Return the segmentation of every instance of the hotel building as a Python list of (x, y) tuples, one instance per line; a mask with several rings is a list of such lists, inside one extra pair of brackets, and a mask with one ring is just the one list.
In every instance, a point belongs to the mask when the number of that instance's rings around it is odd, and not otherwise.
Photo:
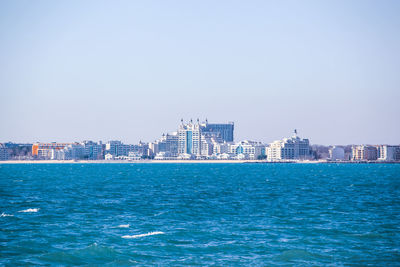
[(190, 122), (186, 124), (182, 123), (179, 127), (178, 132), (178, 154), (201, 155), (201, 126), (199, 122), (195, 123), (194, 124), (192, 120)]
[(400, 146), (386, 145), (378, 145), (377, 148), (377, 160), (384, 161), (396, 161), (400, 160)]
[(352, 160), (355, 161), (373, 160), (377, 160), (378, 156), (377, 146), (365, 145), (359, 145), (357, 146), (353, 146), (352, 149)]
[(265, 149), (265, 145), (261, 144), (263, 143), (253, 141), (245, 140), (246, 141), (237, 142), (239, 143), (229, 145), (229, 154), (231, 154), (234, 158), (239, 159), (248, 159), (253, 160), (258, 159), (259, 156), (263, 155), (263, 153)]
[[(60, 150), (67, 146), (71, 144), (72, 143), (59, 143), (53, 142), (51, 143), (36, 143), (32, 145), (32, 156), (44, 156), (42, 155), (49, 153), (44, 150), (52, 150), (52, 149), (56, 150)], [(40, 153), (41, 155), (38, 154)]]
[(269, 145), (266, 150), (267, 158), (270, 161), (288, 160), (309, 159), (310, 157), (310, 145), (308, 139), (300, 139), (297, 135), (296, 129), (293, 136), (289, 138), (283, 138), (285, 139), (275, 141)]
[(234, 140), (234, 124), (233, 122), (229, 122), (225, 124), (212, 123), (208, 123), (208, 122), (207, 118), (205, 122), (201, 124), (201, 130), (203, 134), (209, 133), (207, 134), (211, 135), (216, 134), (223, 140), (221, 141), (229, 142), (233, 142)]

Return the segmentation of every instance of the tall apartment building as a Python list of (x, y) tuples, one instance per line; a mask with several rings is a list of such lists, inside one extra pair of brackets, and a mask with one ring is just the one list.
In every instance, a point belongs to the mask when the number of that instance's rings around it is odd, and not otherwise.
[(178, 154), (186, 154), (198, 156), (208, 156), (212, 154), (216, 143), (231, 142), (234, 140), (234, 123), (230, 122), (225, 124), (208, 123), (208, 121), (202, 122), (201, 124), (197, 118), (197, 122), (195, 123), (191, 120), (186, 124), (182, 122), (178, 129)]
[(275, 141), (269, 145), (266, 150), (267, 158), (269, 161), (282, 160), (289, 160), (308, 159), (310, 156), (310, 145), (308, 139), (300, 139), (297, 135), (296, 129), (293, 136), (289, 138), (283, 138), (285, 139)]
[(179, 127), (178, 132), (178, 154), (201, 155), (201, 126), (199, 122), (195, 123), (194, 124), (192, 120), (190, 122), (186, 124), (182, 123)]
[(149, 143), (149, 149), (151, 150), (152, 154), (156, 154), (161, 152), (165, 154), (166, 152), (169, 157), (177, 157), (178, 155), (178, 132), (174, 132), (170, 134), (163, 134), (161, 138), (152, 143)]
[(400, 160), (400, 146), (386, 145), (379, 145), (375, 148), (377, 148), (377, 160), (386, 161), (396, 161)]
[(84, 141), (80, 144), (84, 147), (84, 158), (90, 160), (95, 160), (102, 159), (103, 157), (103, 153), (102, 144), (100, 141), (99, 143), (91, 141)]
[(4, 144), (0, 144), (0, 160), (8, 160), (9, 158), (9, 154), (8, 149)]
[(208, 123), (207, 119), (205, 122), (201, 124), (201, 130), (204, 134), (207, 133), (213, 135), (211, 134), (216, 134), (223, 140), (221, 141), (229, 142), (233, 142), (234, 140), (234, 122), (229, 122), (224, 124), (222, 123)]
[(352, 149), (352, 160), (354, 161), (373, 160), (377, 160), (378, 156), (377, 146), (365, 145), (359, 145), (357, 146), (353, 146)]

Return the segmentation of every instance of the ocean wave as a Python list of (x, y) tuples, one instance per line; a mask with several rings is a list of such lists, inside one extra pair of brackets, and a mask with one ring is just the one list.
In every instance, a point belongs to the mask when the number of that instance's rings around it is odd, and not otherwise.
[(128, 235), (122, 236), (122, 238), (129, 239), (133, 239), (143, 237), (154, 235), (165, 234), (164, 232), (158, 231), (154, 231), (156, 232), (151, 232), (144, 234), (132, 235)]
[(152, 216), (156, 217), (166, 213), (168, 211), (163, 211), (165, 212), (160, 212)]
[(41, 209), (37, 208), (30, 208), (28, 209), (19, 211), (17, 212), (30, 213), (34, 213), (39, 211)]
[(7, 214), (3, 212), (0, 216), (1, 217), (11, 217), (15, 215), (9, 214)]
[(130, 226), (130, 224), (122, 224), (117, 226), (119, 228), (129, 228)]

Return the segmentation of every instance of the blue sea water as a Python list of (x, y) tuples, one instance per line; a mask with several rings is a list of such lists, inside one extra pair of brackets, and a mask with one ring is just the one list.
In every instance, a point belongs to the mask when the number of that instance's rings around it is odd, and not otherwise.
[(14, 165), (0, 164), (0, 265), (99, 265), (104, 266), (159, 265), (212, 265), (223, 266), (246, 265), (360, 265), (391, 266), (400, 265), (400, 164), (18, 164)]

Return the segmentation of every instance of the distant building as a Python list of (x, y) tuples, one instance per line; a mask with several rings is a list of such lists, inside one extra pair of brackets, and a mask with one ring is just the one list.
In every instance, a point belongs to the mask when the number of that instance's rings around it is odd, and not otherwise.
[(4, 144), (0, 144), (0, 159), (1, 161), (8, 160), (9, 158), (9, 154), (8, 149)]
[(36, 143), (32, 145), (32, 155), (38, 157), (39, 159), (54, 160), (80, 160), (84, 159), (91, 160), (95, 160), (103, 158), (103, 151), (102, 144), (90, 141), (84, 141), (81, 143)]
[(144, 154), (141, 154), (137, 152), (129, 152), (127, 158), (125, 159), (130, 160), (141, 160), (143, 155)]
[(344, 148), (336, 146), (334, 146), (329, 150), (330, 160), (335, 160), (333, 161), (340, 160), (344, 160), (345, 158), (345, 152)]
[(400, 146), (386, 145), (378, 145), (377, 148), (377, 160), (384, 161), (396, 161), (400, 160)]
[(199, 122), (195, 123), (194, 124), (192, 120), (190, 122), (186, 124), (182, 123), (179, 127), (178, 132), (178, 154), (201, 155), (201, 126)]
[(362, 161), (377, 160), (378, 156), (377, 146), (365, 145), (359, 145), (357, 146), (353, 146), (352, 149), (352, 160), (355, 161)]
[(126, 155), (128, 154), (127, 147), (120, 141), (110, 141), (106, 143), (105, 153), (108, 154), (109, 154), (115, 157), (115, 156)]
[(198, 119), (195, 124), (191, 119), (189, 123), (183, 123), (183, 119), (182, 122), (178, 129), (178, 155), (182, 158), (187, 158), (187, 155), (193, 155), (197, 158), (207, 158), (213, 154), (214, 154), (214, 147), (221, 143), (226, 142), (232, 142), (233, 140), (234, 123), (232, 122), (225, 124), (210, 124), (206, 119), (206, 122), (200, 123)]
[(108, 153), (106, 154), (105, 155), (105, 160), (113, 160), (114, 158), (114, 156), (112, 154)]
[(215, 142), (213, 145), (213, 154), (216, 155), (225, 154), (229, 153), (229, 143), (223, 142), (225, 143), (219, 143)]
[(134, 145), (128, 144), (124, 144), (120, 141), (110, 141), (106, 143), (105, 152), (105, 154), (110, 154), (114, 156), (115, 157), (124, 156), (128, 156), (129, 152), (136, 152), (142, 154), (147, 154), (148, 145), (144, 143), (140, 142), (139, 144)]
[(212, 134), (216, 134), (223, 140), (221, 141), (229, 142), (233, 142), (234, 140), (234, 124), (233, 122), (225, 123), (208, 123), (207, 119), (206, 122), (201, 124), (201, 130), (203, 134), (207, 133)]
[(170, 152), (159, 152), (155, 155), (154, 159), (157, 160), (171, 160), (176, 159), (176, 156), (172, 156)]
[(50, 148), (39, 148), (41, 149), (37, 149), (37, 154), (36, 154), (39, 159), (50, 160), (56, 159), (56, 155), (57, 155), (56, 151), (58, 151), (58, 150)]
[(97, 143), (92, 141), (84, 141), (80, 144), (84, 146), (84, 158), (90, 160), (96, 160), (103, 159), (103, 153), (102, 144), (101, 142)]
[(300, 139), (297, 135), (296, 129), (293, 136), (289, 138), (283, 138), (285, 139), (275, 141), (269, 145), (266, 149), (267, 158), (269, 161), (290, 160), (309, 159), (310, 155), (310, 145), (308, 139)]
[(169, 157), (177, 157), (178, 155), (178, 134), (179, 133), (176, 132), (169, 134), (163, 134), (161, 138), (152, 143), (149, 143), (149, 148), (151, 152), (151, 154), (155, 155), (161, 152), (165, 152), (168, 156)]
[(230, 154), (236, 159), (248, 159), (253, 160), (258, 159), (258, 157), (262, 155), (265, 148), (265, 147), (262, 143), (258, 142), (245, 140), (234, 144), (229, 145), (229, 154)]
[(84, 145), (76, 143), (67, 146), (64, 148), (65, 154), (65, 159), (74, 160), (79, 160), (86, 159), (85, 154), (85, 149)]
[(52, 149), (56, 150), (60, 150), (67, 146), (71, 144), (72, 143), (59, 143), (53, 142), (51, 143), (34, 143), (32, 146), (32, 156), (38, 156), (40, 157), (44, 155), (48, 155), (48, 153), (52, 153), (47, 151)]

